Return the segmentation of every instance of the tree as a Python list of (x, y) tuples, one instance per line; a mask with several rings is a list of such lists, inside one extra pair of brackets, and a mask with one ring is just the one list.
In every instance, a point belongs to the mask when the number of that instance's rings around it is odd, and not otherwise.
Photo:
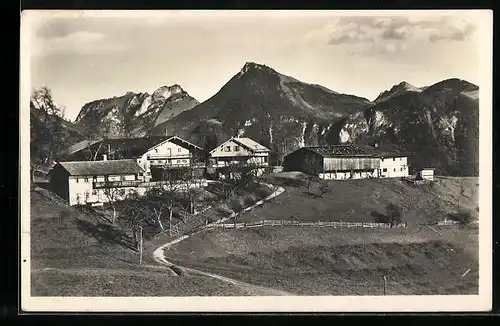
[(53, 160), (55, 154), (59, 152), (63, 148), (62, 135), (63, 128), (62, 123), (63, 113), (59, 107), (54, 103), (50, 89), (45, 86), (33, 91), (30, 101), (30, 105), (32, 108), (41, 110), (40, 119), (41, 122), (39, 138), (39, 145), (45, 145), (47, 152), (45, 159), (47, 164)]
[(314, 154), (309, 154), (307, 158), (304, 161), (303, 166), (303, 170), (306, 171), (307, 177), (307, 188), (310, 189), (312, 184), (312, 181), (318, 178), (318, 175), (322, 169), (322, 160), (318, 155)]
[(111, 206), (113, 210), (113, 215), (111, 223), (114, 224), (116, 220), (117, 214), (117, 212), (116, 201), (122, 198), (125, 194), (125, 190), (122, 188), (115, 187), (110, 182), (103, 191), (103, 192)]
[(143, 201), (139, 197), (139, 195), (135, 192), (133, 192), (128, 194), (124, 201), (117, 205), (120, 210), (120, 215), (123, 219), (126, 225), (132, 232), (134, 241), (134, 245), (137, 251), (140, 249), (140, 243), (139, 232), (145, 222), (149, 216), (147, 208)]
[(317, 191), (309, 191), (308, 194), (314, 197), (318, 198), (322, 198), (325, 194), (330, 192), (330, 190), (328, 182), (324, 180), (321, 180), (318, 185)]
[(62, 123), (63, 114), (53, 101), (51, 91), (46, 87), (41, 87), (40, 89), (34, 90), (31, 95), (30, 102), (30, 152), (31, 150), (30, 164), (32, 172), (32, 181), (34, 181), (35, 171), (42, 166), (50, 164), (55, 158), (56, 154), (60, 153), (64, 147), (65, 143), (64, 129)]
[(392, 203), (389, 203), (386, 207), (386, 213), (388, 218), (391, 225), (399, 223), (402, 221), (402, 212), (401, 208), (397, 205)]
[[(150, 190), (150, 194), (154, 196), (157, 202), (156, 205), (157, 218), (158, 214), (166, 209), (169, 213), (169, 231), (172, 235), (172, 230), (173, 212), (175, 208), (180, 206), (180, 195), (183, 190), (183, 179), (186, 172), (185, 168), (163, 168), (161, 172), (161, 186), (162, 187)], [(185, 223), (185, 219), (181, 216), (181, 221)], [(163, 209), (159, 208), (163, 206)]]
[(219, 172), (227, 176), (227, 178), (223, 184), (224, 195), (225, 199), (231, 198), (239, 192), (249, 188), (252, 184), (256, 184), (260, 178), (259, 173), (259, 169), (258, 165), (250, 163), (251, 164), (243, 163), (241, 164), (233, 164), (220, 168), (219, 167)]
[(189, 167), (180, 167), (175, 169), (175, 176), (179, 183), (180, 187), (180, 191), (177, 192), (176, 195), (178, 207), (180, 211), (180, 217), (183, 223), (186, 223), (186, 218), (194, 214), (198, 205), (198, 201), (202, 193), (200, 189), (201, 188), (199, 179), (196, 175), (196, 171)]
[(154, 216), (155, 222), (163, 232), (164, 228), (162, 221), (165, 211), (169, 213), (169, 218), (170, 230), (171, 227), (173, 212), (176, 203), (174, 191), (172, 188), (164, 187), (153, 187), (148, 190), (144, 196), (143, 200), (147, 205), (151, 212), (151, 215)]

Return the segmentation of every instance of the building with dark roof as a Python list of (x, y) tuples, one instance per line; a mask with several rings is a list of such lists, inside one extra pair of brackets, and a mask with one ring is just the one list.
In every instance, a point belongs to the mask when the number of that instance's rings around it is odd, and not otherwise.
[(138, 165), (136, 160), (132, 159), (125, 159), (123, 160), (83, 161), (59, 162), (49, 173), (51, 190), (69, 202), (69, 205), (88, 204), (95, 204), (122, 199), (127, 193), (136, 189), (143, 181), (143, 174), (145, 171)]
[(332, 179), (337, 180), (350, 179), (396, 177), (404, 177), (408, 176), (408, 156), (412, 154), (395, 146), (381, 148), (377, 146), (361, 145), (333, 145), (329, 146), (319, 146), (303, 147), (285, 156), (284, 163), (284, 171), (300, 171), (309, 174), (316, 175), (323, 179)]
[(184, 167), (202, 163), (203, 165), (206, 155), (205, 151), (200, 147), (177, 136), (152, 136), (154, 137), (132, 138), (115, 138), (105, 139), (91, 143), (91, 144), (74, 152), (69, 156), (69, 160), (88, 161), (105, 159), (109, 160), (130, 159), (135, 159), (140, 166), (145, 170), (145, 178), (150, 181), (152, 174), (152, 169), (159, 169), (175, 167)]

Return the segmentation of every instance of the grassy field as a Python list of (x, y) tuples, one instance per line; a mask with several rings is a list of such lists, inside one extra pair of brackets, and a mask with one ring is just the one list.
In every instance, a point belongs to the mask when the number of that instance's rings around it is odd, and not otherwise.
[[(441, 228), (438, 234), (417, 224), (442, 218), (448, 213), (459, 209), (470, 211), (477, 216), (477, 178), (439, 178), (434, 186), (414, 186), (400, 180), (361, 180), (329, 182), (330, 191), (320, 198), (310, 194), (319, 185), (315, 182), (310, 190), (295, 183), (300, 173), (281, 173), (268, 176), (267, 181), (284, 186), (286, 191), (266, 204), (242, 215), (238, 219), (251, 221), (269, 219), (373, 221), (373, 213), (382, 213), (387, 203), (392, 202), (404, 207), (404, 219), (409, 225), (408, 229), (350, 229), (280, 227), (243, 230), (217, 230), (198, 234), (174, 246), (167, 254), (168, 258), (181, 265), (221, 275), (262, 287), (258, 289), (191, 273), (174, 274), (171, 269), (157, 266), (151, 255), (156, 248), (172, 239), (166, 233), (146, 240), (143, 266), (138, 266), (139, 254), (133, 247), (129, 234), (119, 221), (113, 226), (106, 219), (110, 211), (83, 211), (67, 205), (48, 191), (40, 189), (31, 193), (31, 238), (32, 296), (116, 296), (263, 295), (270, 292), (258, 292), (268, 288), (299, 294), (380, 294), (382, 275), (388, 277), (388, 294), (452, 294), (477, 292), (477, 230), (468, 228)], [(180, 224), (179, 230), (183, 235), (203, 225), (208, 220), (217, 220), (269, 194), (269, 189), (255, 189), (229, 202), (215, 204), (213, 208)], [(145, 229), (149, 237), (160, 231), (152, 226)], [(464, 279), (460, 277), (469, 267), (470, 271)], [(210, 193), (205, 193), (207, 198), (216, 198)]]
[[(398, 229), (326, 228), (265, 227), (242, 230), (215, 230), (199, 234), (175, 245), (167, 253), (167, 259), (182, 266), (203, 270), (251, 283), (274, 288), (299, 295), (383, 295), (383, 275), (387, 278), (387, 295), (454, 294), (473, 294), (478, 292), (478, 264), (477, 229), (463, 228), (439, 228), (440, 235), (427, 228)], [(470, 271), (463, 279), (461, 275), (470, 267)]]
[[(209, 277), (186, 274), (179, 276), (174, 274), (170, 268), (157, 268), (151, 254), (156, 248), (172, 239), (167, 233), (153, 238), (160, 230), (152, 226), (145, 227), (145, 232), (150, 238), (144, 245), (143, 265), (139, 266), (139, 254), (135, 249), (131, 239), (131, 234), (121, 225), (120, 217), (114, 226), (109, 223), (111, 212), (104, 209), (83, 210), (67, 206), (66, 203), (46, 190), (40, 188), (31, 193), (31, 277), (32, 283), (31, 292), (33, 296), (149, 296), (204, 295), (247, 295), (254, 292)], [(209, 217), (215, 220), (225, 215), (217, 204), (205, 214), (193, 217), (185, 223), (181, 223), (179, 228), (181, 233), (188, 232), (192, 229), (205, 224), (205, 220)]]
[(478, 215), (478, 178), (437, 178), (434, 185), (425, 185), (417, 186), (399, 179), (375, 179), (332, 181), (326, 181), (329, 189), (321, 198), (315, 196), (318, 192), (318, 182), (313, 182), (311, 189), (298, 185), (301, 181), (305, 185), (304, 177), (301, 173), (290, 172), (270, 175), (266, 180), (284, 187), (286, 192), (262, 206), (243, 214), (239, 217), (239, 221), (278, 220), (303, 220), (374, 222), (376, 214), (384, 214), (386, 205), (391, 202), (403, 208), (403, 220), (412, 225), (442, 220), (449, 214), (461, 210), (465, 210), (471, 213), (476, 219)]

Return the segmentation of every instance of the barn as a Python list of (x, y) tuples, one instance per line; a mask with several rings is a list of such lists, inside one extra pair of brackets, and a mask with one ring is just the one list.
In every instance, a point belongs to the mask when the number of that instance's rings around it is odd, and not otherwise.
[(362, 145), (334, 145), (330, 146), (323, 146), (303, 147), (285, 156), (283, 167), (285, 171), (300, 171), (309, 174), (315, 175), (322, 179), (342, 180), (347, 179), (381, 178), (404, 177), (408, 176), (408, 159), (409, 153), (393, 147), (391, 150), (382, 150), (378, 146)]
[(434, 168), (421, 168), (416, 170), (416, 180), (428, 180), (433, 181), (434, 179)]

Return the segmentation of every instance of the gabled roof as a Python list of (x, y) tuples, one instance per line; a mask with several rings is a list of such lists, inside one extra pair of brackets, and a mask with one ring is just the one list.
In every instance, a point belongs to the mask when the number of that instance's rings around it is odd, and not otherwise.
[(270, 150), (269, 149), (255, 141), (250, 138), (244, 137), (234, 137), (218, 145), (217, 147), (210, 151), (210, 153), (214, 152), (218, 147), (222, 146), (228, 142), (233, 141), (246, 148), (253, 152), (267, 152)]
[(176, 136), (150, 136), (152, 137), (132, 138), (110, 138), (95, 142), (94, 142), (89, 146), (94, 150), (99, 150), (100, 154), (106, 154), (108, 145), (112, 153), (120, 153), (122, 158), (133, 158), (138, 157), (150, 150), (162, 144), (167, 141), (170, 141), (180, 146), (202, 150), (202, 148), (196, 145), (182, 139)]
[(71, 155), (96, 143), (98, 143), (102, 140), (84, 140), (82, 141), (77, 143), (71, 146), (67, 149), (67, 154)]
[[(203, 148), (179, 137), (177, 136), (170, 136), (170, 138), (166, 139), (166, 140), (182, 147), (194, 148), (195, 149), (201, 151), (203, 151)], [(153, 148), (161, 144), (161, 143), (158, 144), (153, 147)]]
[(324, 157), (371, 157), (378, 158), (398, 156), (404, 156), (412, 154), (400, 148), (393, 146), (389, 148), (387, 147), (383, 149), (368, 145), (330, 145), (328, 146), (316, 146), (304, 147), (301, 149), (310, 151), (318, 154)]
[(93, 161), (75, 161), (59, 162), (58, 164), (72, 176), (91, 176), (93, 175), (134, 174), (145, 172), (137, 163), (136, 160), (130, 159), (126, 159), (124, 160)]
[(151, 148), (152, 148), (160, 144), (173, 137), (174, 136), (152, 136), (154, 137), (132, 138), (121, 138), (107, 139), (103, 141), (106, 146), (109, 144), (112, 150), (118, 151), (122, 150), (131, 153), (140, 153), (137, 155), (141, 155)]

